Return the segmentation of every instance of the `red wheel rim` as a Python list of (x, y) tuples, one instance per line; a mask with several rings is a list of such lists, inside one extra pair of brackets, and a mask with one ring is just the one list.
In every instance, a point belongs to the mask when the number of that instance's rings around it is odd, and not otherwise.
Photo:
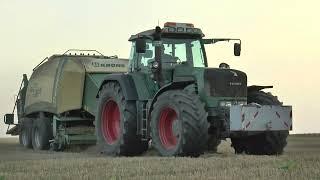
[(102, 115), (102, 132), (105, 139), (108, 144), (112, 144), (119, 138), (120, 134), (120, 113), (119, 108), (116, 102), (112, 100), (108, 100), (105, 104), (103, 108)]
[(177, 122), (177, 114), (173, 108), (167, 107), (162, 110), (160, 114), (159, 129), (159, 134), (160, 140), (165, 149), (174, 149), (177, 144), (177, 136), (179, 135), (176, 135), (173, 129), (174, 124)]

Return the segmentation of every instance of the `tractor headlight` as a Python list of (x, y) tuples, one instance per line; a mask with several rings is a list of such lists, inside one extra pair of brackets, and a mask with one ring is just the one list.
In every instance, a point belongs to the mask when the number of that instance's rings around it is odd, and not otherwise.
[(247, 103), (247, 101), (237, 101), (237, 105), (246, 105)]
[(232, 104), (232, 102), (230, 101), (220, 101), (220, 106), (225, 107), (230, 107)]

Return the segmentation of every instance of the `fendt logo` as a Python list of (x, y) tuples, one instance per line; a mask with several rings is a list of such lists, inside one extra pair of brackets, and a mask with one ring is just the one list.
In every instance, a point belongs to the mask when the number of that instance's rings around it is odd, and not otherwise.
[(92, 62), (92, 66), (97, 68), (100, 67), (116, 67), (120, 68), (125, 67), (125, 64), (121, 64), (109, 63), (104, 63), (96, 62)]

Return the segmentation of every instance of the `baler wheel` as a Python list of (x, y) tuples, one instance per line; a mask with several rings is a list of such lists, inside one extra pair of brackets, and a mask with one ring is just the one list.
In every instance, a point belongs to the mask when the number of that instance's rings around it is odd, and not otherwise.
[(50, 147), (49, 139), (50, 141), (53, 137), (52, 132), (51, 122), (49, 118), (38, 118), (34, 120), (32, 131), (32, 145), (34, 150), (48, 150)]
[(23, 118), (21, 121), (21, 124), (19, 136), (19, 141), (22, 146), (26, 148), (32, 148), (32, 119), (27, 118)]

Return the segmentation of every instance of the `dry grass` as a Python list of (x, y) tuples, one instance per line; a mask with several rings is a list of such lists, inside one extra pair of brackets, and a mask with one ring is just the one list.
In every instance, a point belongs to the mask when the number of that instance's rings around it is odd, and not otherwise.
[(243, 179), (320, 179), (320, 136), (291, 136), (284, 155), (278, 156), (260, 156), (234, 155), (229, 142), (225, 142), (219, 146), (219, 154), (206, 154), (198, 158), (166, 158), (154, 156), (150, 153), (142, 157), (136, 157), (130, 158), (122, 157), (118, 158), (102, 157), (94, 153), (66, 153), (44, 152), (35, 152), (21, 148), (13, 140), (1, 139), (0, 144), (0, 180), (5, 179), (140, 179)]

